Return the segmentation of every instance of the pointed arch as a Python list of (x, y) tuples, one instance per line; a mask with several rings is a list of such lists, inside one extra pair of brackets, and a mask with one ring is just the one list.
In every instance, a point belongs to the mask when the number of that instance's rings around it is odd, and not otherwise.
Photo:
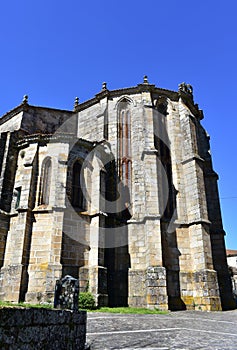
[(120, 105), (126, 103), (126, 104), (130, 104), (130, 106), (136, 106), (136, 104), (134, 100), (128, 96), (126, 95), (123, 96), (122, 95), (115, 105), (115, 109), (118, 109)]

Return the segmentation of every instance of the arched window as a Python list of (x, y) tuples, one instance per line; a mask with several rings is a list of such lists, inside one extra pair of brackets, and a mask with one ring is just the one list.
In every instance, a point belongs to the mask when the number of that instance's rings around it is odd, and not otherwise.
[(119, 108), (119, 175), (122, 180), (124, 185), (131, 191), (131, 185), (132, 177), (131, 179), (132, 166), (131, 143), (131, 113), (129, 107), (128, 101), (121, 101)]
[(42, 165), (41, 176), (40, 188), (39, 195), (39, 199), (38, 204), (41, 205), (47, 205), (49, 204), (50, 188), (51, 180), (52, 166), (52, 162), (50, 158), (46, 158)]
[(72, 183), (72, 196), (71, 194), (72, 205), (81, 209), (85, 209), (85, 204), (82, 187), (83, 184), (82, 183), (81, 173), (82, 167), (81, 163), (78, 161), (76, 161), (73, 166)]

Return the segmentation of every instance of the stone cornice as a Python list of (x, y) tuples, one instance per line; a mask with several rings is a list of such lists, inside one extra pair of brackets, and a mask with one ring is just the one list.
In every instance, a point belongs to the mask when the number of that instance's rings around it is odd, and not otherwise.
[(10, 214), (10, 213), (5, 211), (1, 209), (0, 210), (0, 215), (2, 215), (9, 216)]
[(22, 104), (19, 105), (13, 109), (4, 114), (0, 119), (0, 125), (4, 123), (13, 117), (21, 112), (25, 111), (26, 110), (28, 105), (22, 103)]
[(136, 86), (118, 89), (113, 90), (109, 90), (105, 87), (91, 99), (88, 100), (75, 106), (74, 111), (67, 110), (63, 110), (55, 108), (35, 106), (32, 106), (28, 104), (27, 100), (23, 102), (19, 105), (5, 114), (0, 118), (0, 125), (10, 119), (17, 114), (23, 111), (24, 112), (30, 109), (43, 110), (59, 112), (71, 114), (85, 110), (87, 108), (99, 103), (99, 101), (105, 98), (110, 99), (120, 96), (125, 95), (138, 94), (143, 92), (147, 92), (153, 95), (155, 94), (163, 96), (177, 102), (181, 98), (193, 114), (199, 119), (203, 119), (203, 114), (201, 110), (199, 110), (198, 105), (193, 103), (193, 97), (191, 94), (180, 91), (176, 91), (160, 88), (152, 84), (147, 83), (143, 83)]
[(184, 221), (180, 220), (176, 220), (175, 219), (174, 224), (177, 228), (182, 227), (188, 227), (194, 225), (206, 225), (210, 226), (211, 225), (211, 221), (207, 220), (209, 219), (200, 218), (200, 219)]
[(172, 101), (178, 102), (181, 97), (182, 100), (187, 106), (192, 114), (199, 120), (203, 119), (203, 112), (199, 109), (198, 104), (194, 104), (193, 97), (191, 94), (186, 93), (182, 91), (175, 91), (159, 88), (152, 84), (138, 84), (137, 86), (119, 89), (113, 90), (104, 89), (97, 93), (94, 98), (88, 100), (76, 106), (74, 111), (79, 112), (84, 110), (100, 102), (103, 98), (111, 99), (124, 95), (139, 94), (143, 92), (147, 92), (153, 95), (163, 96), (170, 99)]
[(117, 97), (123, 95), (127, 95), (136, 94), (144, 92), (155, 93), (160, 95), (164, 95), (172, 100), (178, 101), (179, 97), (179, 93), (174, 91), (169, 90), (155, 87), (155, 85), (151, 84), (138, 84), (137, 86), (133, 87), (111, 90), (105, 89), (95, 95), (95, 97), (80, 104), (76, 107), (75, 111), (78, 112), (82, 111), (87, 108), (92, 106), (97, 103), (102, 99), (106, 97), (106, 98), (111, 99), (114, 97)]
[(195, 161), (203, 163), (204, 162), (206, 161), (198, 155), (196, 154), (195, 154), (190, 157), (182, 161), (181, 162), (182, 165), (184, 165), (190, 162), (195, 160)]
[(155, 155), (155, 156), (159, 155), (159, 151), (156, 149), (147, 149), (143, 150), (141, 157), (142, 160), (144, 160), (145, 156), (148, 155)]
[(89, 146), (91, 149), (94, 145), (100, 144), (97, 142), (92, 142), (81, 138), (77, 138), (74, 133), (57, 133), (57, 132), (53, 134), (37, 134), (27, 135), (23, 136), (20, 140), (16, 142), (16, 146), (19, 148), (23, 148), (27, 147), (30, 143), (45, 143), (64, 142), (68, 142), (66, 143), (74, 142), (74, 143), (78, 142), (83, 143), (84, 146), (87, 147)]
[(147, 221), (153, 221), (160, 220), (162, 216), (159, 214), (155, 215), (146, 215), (142, 217), (144, 218), (140, 219), (135, 217), (135, 216), (131, 218), (131, 219), (126, 222), (129, 224), (143, 224)]
[(73, 111), (57, 109), (55, 108), (46, 107), (36, 106), (29, 105), (28, 103), (21, 103), (21, 104), (4, 114), (0, 119), (0, 125), (4, 123), (13, 117), (21, 112), (26, 112), (30, 110), (30, 109), (37, 110), (41, 110), (58, 112), (71, 114), (71, 115), (75, 113)]

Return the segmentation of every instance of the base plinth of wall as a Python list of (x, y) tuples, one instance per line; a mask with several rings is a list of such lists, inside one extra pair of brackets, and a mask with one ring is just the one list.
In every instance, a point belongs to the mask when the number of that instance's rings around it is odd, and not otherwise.
[(131, 307), (145, 307), (147, 306), (146, 297), (146, 271), (144, 270), (136, 270), (130, 269), (129, 272), (128, 276), (129, 280), (129, 290), (128, 305)]
[(128, 300), (129, 306), (133, 307), (137, 307), (156, 308), (162, 310), (168, 310), (168, 301), (166, 281), (166, 269), (163, 267), (149, 267), (145, 270), (129, 270), (129, 296)]
[[(183, 300), (180, 296), (180, 295), (178, 296), (168, 296), (168, 300), (169, 310), (172, 311), (179, 311), (186, 310), (187, 308)], [(179, 290), (178, 292), (180, 293)]]
[(148, 267), (147, 272), (146, 278), (147, 296), (147, 307), (150, 308), (157, 308), (161, 310), (168, 310), (168, 303), (167, 288), (166, 273), (166, 269), (163, 267)]
[(216, 271), (212, 270), (205, 269), (197, 271), (185, 273), (184, 272), (180, 273), (181, 291), (181, 297), (186, 306), (187, 310), (215, 311), (218, 311), (222, 310), (217, 279), (217, 275)]
[(28, 269), (29, 279), (28, 289), (25, 300), (26, 302), (35, 303), (49, 303), (53, 302), (54, 298), (54, 293), (55, 289), (56, 281), (61, 278), (62, 268), (62, 264), (53, 264), (43, 263), (41, 264), (33, 265), (30, 264)]
[(90, 291), (94, 296), (96, 302), (96, 306), (108, 306), (108, 302), (107, 279), (107, 268), (106, 268), (102, 266), (94, 266), (92, 267), (84, 266), (79, 269), (79, 280), (80, 292)]
[(22, 279), (23, 265), (21, 264), (14, 264), (16, 265), (12, 265), (6, 266), (1, 269), (0, 276), (0, 300), (7, 301), (18, 302), (20, 301), (21, 279)]
[(234, 285), (233, 284), (233, 289), (229, 287), (231, 285), (232, 288), (231, 282), (231, 278), (229, 274), (229, 271), (223, 270), (225, 271), (218, 271), (218, 276), (220, 291), (221, 301), (222, 309), (223, 311), (236, 309), (237, 308), (236, 301), (234, 297), (233, 290), (237, 289), (237, 283), (236, 285), (236, 289)]

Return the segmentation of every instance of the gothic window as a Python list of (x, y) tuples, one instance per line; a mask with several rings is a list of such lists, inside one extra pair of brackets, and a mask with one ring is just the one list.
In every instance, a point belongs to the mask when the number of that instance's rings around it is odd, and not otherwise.
[(16, 209), (15, 210), (19, 209), (20, 205), (21, 189), (23, 187), (18, 187), (16, 188), (15, 188), (13, 192), (12, 203), (12, 208)]
[(73, 166), (72, 183), (72, 205), (81, 209), (85, 209), (85, 204), (83, 194), (82, 185), (82, 178), (81, 174), (82, 168), (82, 164), (78, 161), (76, 161)]
[(46, 158), (42, 165), (41, 175), (41, 179), (39, 196), (39, 200), (38, 204), (41, 205), (48, 205), (49, 203), (50, 190), (51, 180), (52, 166), (52, 162), (50, 158)]
[(122, 102), (119, 111), (119, 174), (122, 181), (124, 185), (128, 187), (129, 190), (131, 190), (131, 179), (132, 164), (131, 153), (131, 115), (130, 110), (127, 102)]
[(15, 203), (15, 209), (18, 209), (20, 204), (21, 191), (21, 187), (19, 187), (15, 189), (16, 202)]

